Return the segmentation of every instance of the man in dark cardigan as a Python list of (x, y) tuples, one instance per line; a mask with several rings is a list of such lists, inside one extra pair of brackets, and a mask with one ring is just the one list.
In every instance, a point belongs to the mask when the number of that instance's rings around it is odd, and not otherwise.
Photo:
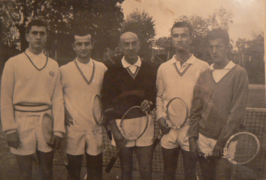
[[(120, 62), (108, 69), (104, 77), (102, 92), (102, 98), (104, 106), (105, 114), (109, 122), (114, 139), (112, 143), (114, 145), (121, 149), (119, 154), (121, 165), (121, 179), (123, 180), (132, 179), (133, 159), (133, 150), (135, 151), (140, 167), (140, 172), (142, 179), (147, 180), (151, 179), (152, 161), (153, 148), (152, 148), (154, 132), (154, 124), (152, 120), (149, 121), (148, 127), (144, 134), (137, 140), (131, 141), (127, 141), (122, 135), (117, 124), (125, 112), (132, 106), (141, 106), (142, 111), (150, 111), (154, 107), (156, 95), (156, 68), (154, 68), (146, 62), (141, 60), (138, 54), (140, 47), (138, 36), (131, 32), (124, 32), (120, 38), (120, 46), (124, 56), (123, 57)], [(137, 121), (141, 122), (145, 116), (136, 113), (132, 116)]]

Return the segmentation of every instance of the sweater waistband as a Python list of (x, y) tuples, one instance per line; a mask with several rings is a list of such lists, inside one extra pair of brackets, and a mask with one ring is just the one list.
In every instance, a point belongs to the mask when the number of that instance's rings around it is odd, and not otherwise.
[(51, 107), (49, 104), (33, 103), (35, 104), (17, 103), (19, 104), (15, 104), (13, 107), (15, 111), (24, 112), (43, 112), (48, 110), (52, 108)]

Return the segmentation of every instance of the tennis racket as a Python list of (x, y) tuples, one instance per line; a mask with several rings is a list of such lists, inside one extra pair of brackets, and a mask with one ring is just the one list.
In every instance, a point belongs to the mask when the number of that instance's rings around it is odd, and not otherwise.
[[(258, 139), (254, 134), (247, 132), (240, 132), (231, 136), (227, 141), (225, 146), (223, 150), (223, 156), (228, 159), (228, 161), (235, 165), (241, 165), (246, 164), (250, 162), (256, 157), (260, 150), (260, 143)], [(212, 152), (205, 154), (203, 154), (205, 158), (212, 156)]]
[[(147, 112), (143, 112), (140, 106), (133, 106), (126, 111), (122, 117), (120, 123), (120, 127), (121, 131), (120, 131), (122, 135), (127, 141), (132, 140), (136, 140), (140, 138), (145, 132), (148, 126), (149, 122), (149, 116)], [(117, 153), (112, 157), (105, 170), (105, 172), (109, 173), (114, 165), (116, 161), (120, 151), (120, 148)], [(136, 121), (135, 117), (134, 119), (134, 114), (143, 114), (143, 116), (146, 116), (145, 121)], [(140, 125), (139, 123), (145, 123)]]
[(109, 139), (111, 140), (112, 138), (111, 132), (107, 125), (106, 123), (105, 125), (105, 122), (103, 110), (103, 106), (100, 95), (97, 94), (93, 97), (92, 102), (92, 112), (94, 120), (95, 121), (97, 125), (103, 125), (105, 129)]
[(92, 106), (92, 112), (94, 120), (95, 121), (97, 125), (103, 125), (103, 119), (104, 121), (103, 112), (103, 107), (102, 103), (101, 98), (97, 93), (93, 98), (92, 101), (93, 99)]
[[(184, 101), (180, 98), (176, 97), (172, 99), (171, 99), (166, 106), (166, 124), (171, 128), (176, 130), (181, 128), (186, 124), (188, 117), (188, 107)], [(163, 135), (161, 133), (155, 140), (153, 144), (153, 145), (154, 150), (160, 141)]]
[(53, 133), (53, 120), (52, 116), (48, 113), (43, 113), (40, 118), (41, 118), (41, 122), (44, 138), (47, 144), (50, 146), (52, 145)]

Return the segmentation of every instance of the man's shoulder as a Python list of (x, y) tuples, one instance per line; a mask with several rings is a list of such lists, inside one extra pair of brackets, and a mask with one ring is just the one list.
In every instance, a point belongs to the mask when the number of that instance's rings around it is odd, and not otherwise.
[(7, 61), (7, 62), (10, 61), (17, 61), (23, 59), (21, 58), (26, 58), (24, 51), (23, 53), (18, 54), (9, 58)]
[(73, 59), (72, 61), (68, 62), (68, 63), (61, 66), (60, 65), (60, 70), (63, 71), (73, 67), (74, 63)]
[(107, 68), (104, 63), (98, 61), (93, 59), (91, 59), (95, 64), (96, 68), (99, 68), (105, 71), (107, 70)]
[(57, 61), (50, 57), (48, 57), (49, 63), (51, 63), (51, 65), (55, 67), (59, 67), (58, 62)]
[(237, 64), (236, 63), (233, 69), (236, 75), (237, 74), (241, 74), (241, 77), (243, 75), (247, 76), (247, 71), (245, 70), (246, 69)]
[(204, 67), (209, 67), (209, 64), (207, 62), (196, 57), (195, 58), (195, 62), (197, 65), (206, 66)]
[(165, 62), (164, 62), (161, 64), (160, 64), (159, 68), (161, 69), (168, 68), (172, 63), (173, 65), (173, 58), (169, 60)]

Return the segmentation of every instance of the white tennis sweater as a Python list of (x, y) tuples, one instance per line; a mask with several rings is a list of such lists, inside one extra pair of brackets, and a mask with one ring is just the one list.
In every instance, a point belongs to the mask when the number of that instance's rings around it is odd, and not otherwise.
[[(19, 104), (46, 104), (51, 106), (52, 113), (54, 120), (54, 133), (57, 133), (57, 135), (63, 135), (60, 133), (65, 133), (64, 122), (64, 111), (62, 89), (60, 81), (60, 71), (57, 62), (50, 58), (49, 58), (48, 62), (45, 67), (41, 70), (36, 69), (25, 54), (23, 53), (18, 55), (11, 58), (6, 62), (2, 76), (1, 89), (1, 115), (3, 130), (5, 132), (17, 130), (18, 126), (16, 123), (14, 110), (13, 106)], [(27, 51), (31, 59), (35, 57), (31, 54)]]
[(157, 120), (162, 117), (166, 117), (166, 106), (171, 99), (175, 97), (178, 97), (184, 100), (187, 105), (189, 110), (190, 110), (193, 97), (193, 93), (195, 85), (200, 74), (201, 73), (209, 68), (209, 65), (205, 62), (196, 58), (193, 54), (184, 64), (184, 66), (189, 65), (188, 69), (183, 71), (183, 75), (178, 74), (176, 69), (175, 64), (177, 61), (174, 57), (170, 60), (162, 64), (161, 65), (158, 70), (157, 75), (156, 85), (157, 89), (156, 108), (156, 118)]
[[(89, 129), (93, 129), (95, 126), (99, 126), (95, 122), (92, 115), (92, 103), (94, 95), (99, 94), (100, 96), (104, 74), (107, 69), (104, 64), (91, 59), (95, 65), (95, 72), (92, 80), (90, 84), (85, 81), (77, 67), (74, 60), (65, 65), (60, 67), (61, 73), (61, 81), (63, 89), (64, 102), (66, 108), (73, 118), (75, 129), (80, 131)], [(87, 70), (91, 69), (90, 74), (93, 68), (90, 61), (91, 66)], [(87, 75), (87, 78), (90, 78), (92, 76)], [(82, 67), (79, 68), (84, 69), (84, 67)], [(77, 63), (80, 65), (82, 63)], [(86, 72), (85, 75), (86, 77)]]

